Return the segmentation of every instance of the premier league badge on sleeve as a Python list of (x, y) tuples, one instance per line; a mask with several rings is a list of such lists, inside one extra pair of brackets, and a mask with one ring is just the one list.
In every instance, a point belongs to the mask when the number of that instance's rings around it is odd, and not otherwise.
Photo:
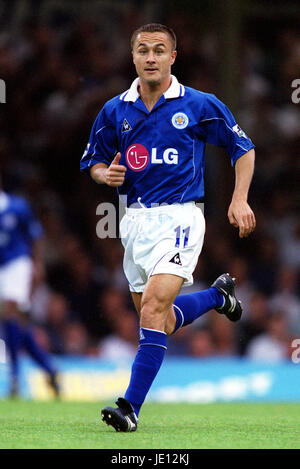
[(188, 117), (185, 113), (181, 112), (177, 112), (179, 113), (174, 114), (172, 118), (172, 123), (174, 127), (178, 129), (182, 129), (186, 128), (189, 122), (189, 118)]
[(247, 137), (245, 133), (237, 123), (232, 129), (235, 133), (238, 133), (236, 134), (240, 137), (248, 138)]

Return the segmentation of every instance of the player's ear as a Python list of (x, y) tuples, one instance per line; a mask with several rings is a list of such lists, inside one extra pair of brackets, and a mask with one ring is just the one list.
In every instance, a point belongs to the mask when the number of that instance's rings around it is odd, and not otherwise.
[(177, 55), (177, 51), (175, 49), (172, 53), (171, 58), (171, 65), (173, 65), (175, 61)]

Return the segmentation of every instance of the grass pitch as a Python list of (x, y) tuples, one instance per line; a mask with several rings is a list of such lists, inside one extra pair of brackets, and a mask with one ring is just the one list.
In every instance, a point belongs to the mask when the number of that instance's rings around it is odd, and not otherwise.
[(100, 418), (100, 409), (110, 403), (36, 402), (17, 400), (13, 401), (1, 400), (0, 405), (0, 448), (12, 449), (35, 448), (44, 449), (48, 448), (81, 449), (87, 448), (108, 449), (179, 449), (230, 448), (234, 449), (251, 448), (300, 448), (300, 404), (230, 403), (204, 404), (164, 404), (148, 403), (143, 406), (140, 416), (140, 423), (136, 433), (116, 433), (113, 428), (105, 425)]

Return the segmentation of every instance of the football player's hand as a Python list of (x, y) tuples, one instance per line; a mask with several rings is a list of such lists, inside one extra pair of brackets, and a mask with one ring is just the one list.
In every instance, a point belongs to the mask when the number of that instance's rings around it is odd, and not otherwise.
[(234, 227), (239, 228), (239, 237), (242, 238), (247, 237), (250, 233), (254, 231), (256, 224), (255, 216), (252, 210), (247, 202), (243, 200), (239, 200), (233, 199), (229, 207), (228, 211), (228, 215), (229, 221)]
[(119, 162), (121, 157), (121, 153), (119, 152), (118, 152), (115, 157), (111, 164), (107, 169), (105, 173), (105, 180), (106, 184), (112, 187), (114, 187), (121, 186), (123, 183), (125, 178), (125, 174), (127, 169), (124, 165), (120, 165)]

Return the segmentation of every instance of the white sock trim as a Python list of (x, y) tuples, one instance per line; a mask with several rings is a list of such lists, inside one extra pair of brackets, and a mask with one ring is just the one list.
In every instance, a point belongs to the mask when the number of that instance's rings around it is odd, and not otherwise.
[(179, 330), (183, 325), (184, 321), (184, 317), (183, 313), (179, 307), (177, 305), (173, 304), (173, 307), (177, 309), (181, 315), (182, 319), (181, 325), (179, 326), (177, 330)]
[(157, 332), (159, 332), (163, 334), (168, 335), (163, 331), (161, 331), (153, 329), (142, 327), (141, 328), (141, 329)]

